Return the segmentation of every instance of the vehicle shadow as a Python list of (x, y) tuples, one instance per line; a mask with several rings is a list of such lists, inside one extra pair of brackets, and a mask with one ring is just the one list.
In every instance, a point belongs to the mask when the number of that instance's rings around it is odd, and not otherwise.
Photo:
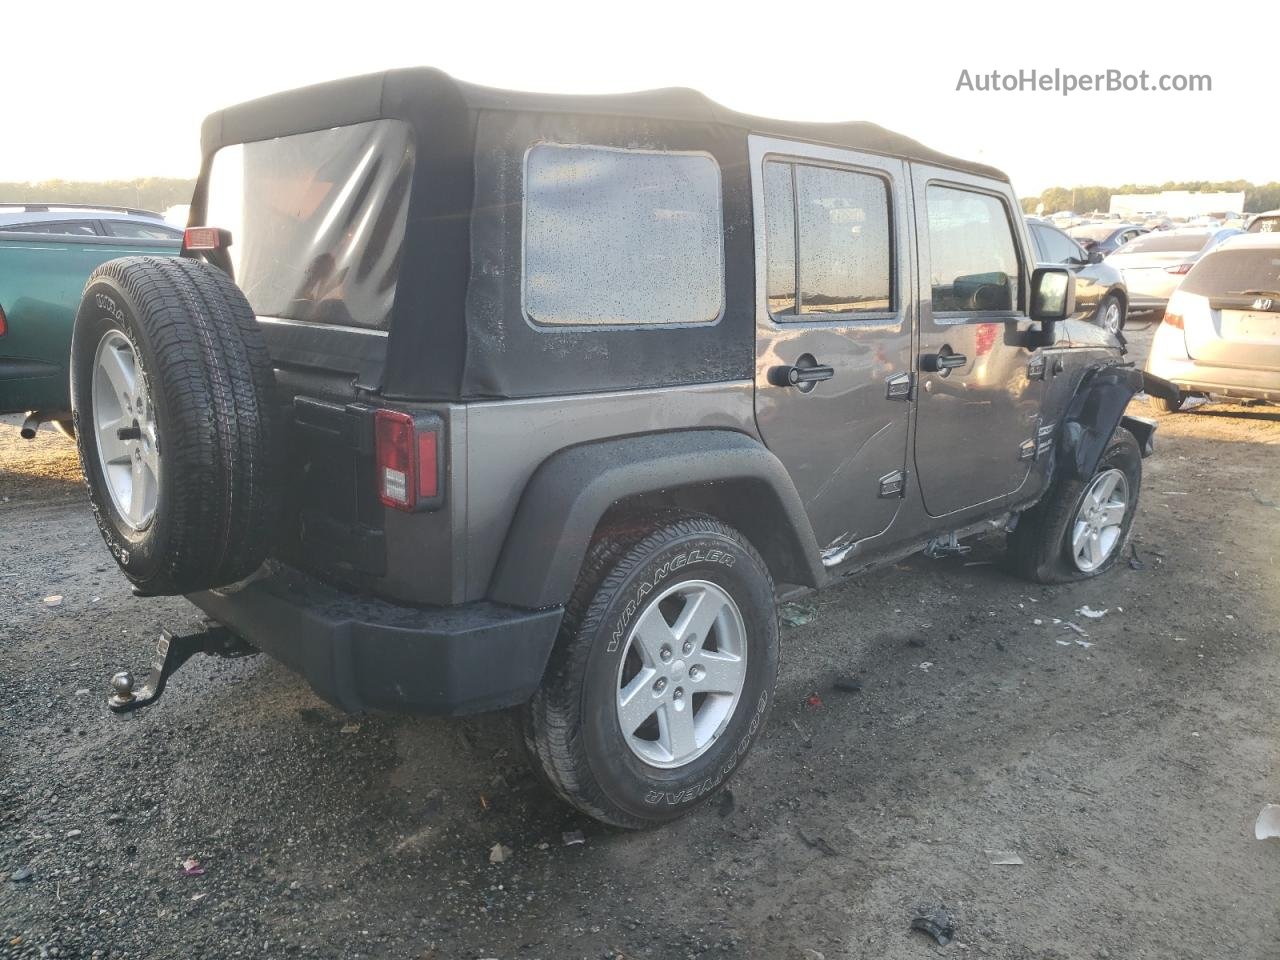
[(1244, 419), (1272, 422), (1280, 422), (1280, 411), (1274, 407), (1264, 406), (1244, 406), (1234, 405), (1226, 407), (1207, 404), (1183, 411), (1180, 415), (1185, 416), (1193, 415), (1198, 417), (1231, 419), (1235, 420)]

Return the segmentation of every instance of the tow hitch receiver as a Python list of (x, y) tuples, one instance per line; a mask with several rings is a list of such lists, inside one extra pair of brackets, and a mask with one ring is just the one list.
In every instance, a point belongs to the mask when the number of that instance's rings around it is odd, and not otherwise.
[(166, 629), (162, 631), (148, 675), (140, 688), (135, 688), (135, 679), (129, 670), (118, 671), (111, 679), (112, 694), (108, 699), (108, 705), (112, 711), (119, 713), (131, 712), (159, 698), (170, 676), (194, 655), (205, 654), (229, 658), (238, 658), (259, 652), (222, 625), (211, 624), (204, 630), (190, 635), (176, 636)]

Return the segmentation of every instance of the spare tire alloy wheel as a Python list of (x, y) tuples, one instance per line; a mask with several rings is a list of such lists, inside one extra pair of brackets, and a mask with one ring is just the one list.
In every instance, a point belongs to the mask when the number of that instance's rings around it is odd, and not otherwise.
[(96, 350), (92, 374), (93, 422), (101, 468), (111, 500), (122, 520), (133, 530), (144, 530), (154, 517), (160, 480), (160, 447), (154, 408), (147, 385), (147, 379), (135, 348), (122, 331), (113, 329), (104, 334)]
[(711, 517), (664, 514), (622, 522), (619, 533), (599, 535), (589, 551), (539, 689), (524, 710), (525, 738), (533, 761), (556, 794), (601, 822), (638, 829), (675, 820), (715, 794), (736, 771), (766, 723), (776, 684), (780, 644), (772, 578), (762, 558), (739, 532)]

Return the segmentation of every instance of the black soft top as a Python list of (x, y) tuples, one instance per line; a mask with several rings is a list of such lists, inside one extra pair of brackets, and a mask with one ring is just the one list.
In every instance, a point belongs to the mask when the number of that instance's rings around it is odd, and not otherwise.
[(202, 129), (202, 145), (206, 154), (226, 144), (265, 139), (387, 117), (413, 121), (431, 117), (441, 110), (499, 110), (646, 118), (710, 124), (755, 133), (837, 146), (922, 162), (1005, 181), (1009, 178), (996, 168), (947, 155), (873, 123), (859, 121), (834, 123), (800, 122), (760, 117), (727, 109), (696, 90), (676, 87), (620, 94), (574, 95), (509, 91), (459, 81), (435, 68), (419, 67), (346, 78), (274, 94), (224, 109), (207, 117)]
[[(750, 379), (754, 376), (755, 258), (748, 133), (870, 152), (1007, 182), (1002, 172), (935, 152), (915, 141), (869, 123), (799, 123), (759, 118), (731, 111), (690, 89), (667, 89), (619, 95), (553, 95), (504, 91), (459, 82), (435, 69), (413, 68), (335, 81), (262, 98), (212, 114), (203, 124), (203, 168), (192, 199), (191, 223), (205, 223), (208, 180), (214, 154), (220, 147), (387, 119), (405, 122), (411, 129), (414, 152), (413, 180), (394, 302), (385, 340), (378, 340), (370, 365), (360, 365), (362, 382), (387, 397), (415, 400), (457, 400), (543, 396)], [(709, 153), (719, 165), (722, 180), (724, 261), (723, 314), (716, 324), (595, 330), (570, 326), (535, 328), (524, 312), (522, 297), (523, 160), (529, 147), (541, 141)], [(322, 330), (287, 327), (304, 359), (315, 354)]]

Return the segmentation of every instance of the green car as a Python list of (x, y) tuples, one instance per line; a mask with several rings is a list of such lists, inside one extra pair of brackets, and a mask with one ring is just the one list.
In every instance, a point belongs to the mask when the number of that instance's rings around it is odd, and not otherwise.
[(109, 260), (132, 255), (176, 256), (181, 246), (182, 231), (163, 222), (157, 213), (107, 208), (42, 207), (0, 204), (0, 414), (27, 413), (22, 435), (30, 437), (41, 422), (52, 421), (69, 434), (71, 427), (68, 364), (73, 321), (87, 278), (96, 267)]

